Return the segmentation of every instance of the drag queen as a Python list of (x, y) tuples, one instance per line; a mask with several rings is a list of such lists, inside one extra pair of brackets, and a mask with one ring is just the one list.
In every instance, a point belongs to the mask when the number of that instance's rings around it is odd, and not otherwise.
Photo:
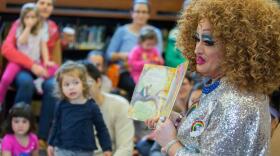
[[(270, 128), (269, 100), (267, 95), (280, 86), (280, 13), (278, 5), (270, 0), (193, 0), (191, 4), (183, 11), (178, 23), (179, 27), (179, 34), (177, 38), (177, 45), (191, 62), (192, 69), (211, 79), (203, 90), (203, 92), (199, 102), (193, 104), (186, 116), (182, 118), (177, 128), (176, 121), (180, 120), (174, 114), (156, 129), (155, 139), (162, 147), (162, 151), (171, 156), (206, 155), (216, 156), (221, 155), (247, 156), (267, 155), (269, 146)], [(149, 127), (154, 126), (156, 119), (146, 120), (146, 123)]]

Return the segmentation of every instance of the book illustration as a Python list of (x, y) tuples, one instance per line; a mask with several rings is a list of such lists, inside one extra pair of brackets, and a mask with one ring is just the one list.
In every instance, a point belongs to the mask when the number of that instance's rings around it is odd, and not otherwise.
[(186, 66), (180, 70), (176, 68), (174, 68), (158, 65), (146, 64), (144, 67), (137, 85), (136, 86), (132, 97), (131, 104), (129, 109), (128, 116), (133, 119), (143, 121), (150, 118), (157, 116), (163, 116), (161, 115), (167, 116), (169, 111), (173, 106), (171, 99), (177, 96), (173, 93), (176, 93), (176, 89), (180, 88), (181, 83), (180, 82), (180, 75), (184, 74), (183, 70), (186, 70)]
[(171, 113), (175, 102), (180, 89), (182, 83), (184, 79), (188, 66), (188, 62), (187, 62), (180, 64), (177, 68), (177, 70), (176, 75), (170, 88), (170, 91), (168, 99), (167, 99), (165, 104), (161, 107), (160, 113), (160, 117), (161, 116), (169, 117)]
[[(153, 94), (148, 91), (152, 88), (152, 84), (147, 85), (149, 86), (144, 86), (140, 92), (136, 92), (134, 97), (132, 101), (131, 102), (132, 104), (136, 105), (142, 102), (145, 103), (145, 102), (151, 105), (152, 108), (153, 106), (155, 110), (160, 110), (160, 106), (161, 100), (165, 100), (167, 99), (163, 96), (161, 96), (162, 92), (164, 92), (164, 90), (159, 90), (155, 93)], [(156, 114), (160, 113), (158, 112), (154, 113)]]

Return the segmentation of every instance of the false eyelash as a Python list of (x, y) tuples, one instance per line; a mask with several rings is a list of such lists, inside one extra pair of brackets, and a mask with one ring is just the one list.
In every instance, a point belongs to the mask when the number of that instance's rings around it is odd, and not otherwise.
[(204, 44), (205, 42), (207, 46), (212, 46), (216, 43), (214, 41), (208, 40), (203, 40)]

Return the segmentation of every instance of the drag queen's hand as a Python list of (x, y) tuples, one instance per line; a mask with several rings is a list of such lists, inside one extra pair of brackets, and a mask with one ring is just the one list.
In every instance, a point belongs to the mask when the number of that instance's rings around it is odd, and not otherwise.
[(163, 147), (165, 147), (167, 143), (168, 143), (173, 140), (176, 139), (177, 132), (175, 127), (172, 121), (168, 118), (156, 129), (155, 134), (155, 140)]

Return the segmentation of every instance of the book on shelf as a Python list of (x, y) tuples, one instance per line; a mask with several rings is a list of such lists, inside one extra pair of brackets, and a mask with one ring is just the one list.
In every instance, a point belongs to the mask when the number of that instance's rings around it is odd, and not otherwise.
[[(105, 32), (106, 34), (106, 26), (102, 25), (94, 25), (90, 26), (86, 25), (72, 25), (71, 27), (75, 29), (75, 41), (74, 46), (70, 47), (74, 49), (85, 50), (100, 50), (104, 48), (106, 39)], [(70, 26), (68, 25), (70, 24), (66, 25), (66, 26)], [(64, 26), (60, 26), (63, 27), (65, 27)]]
[(188, 60), (175, 68), (165, 66), (150, 64), (145, 64), (140, 76), (138, 83), (136, 85), (130, 104), (128, 112), (128, 117), (135, 120), (144, 121), (151, 118), (160, 116), (169, 117), (172, 111), (174, 104), (187, 70), (188, 66)]

